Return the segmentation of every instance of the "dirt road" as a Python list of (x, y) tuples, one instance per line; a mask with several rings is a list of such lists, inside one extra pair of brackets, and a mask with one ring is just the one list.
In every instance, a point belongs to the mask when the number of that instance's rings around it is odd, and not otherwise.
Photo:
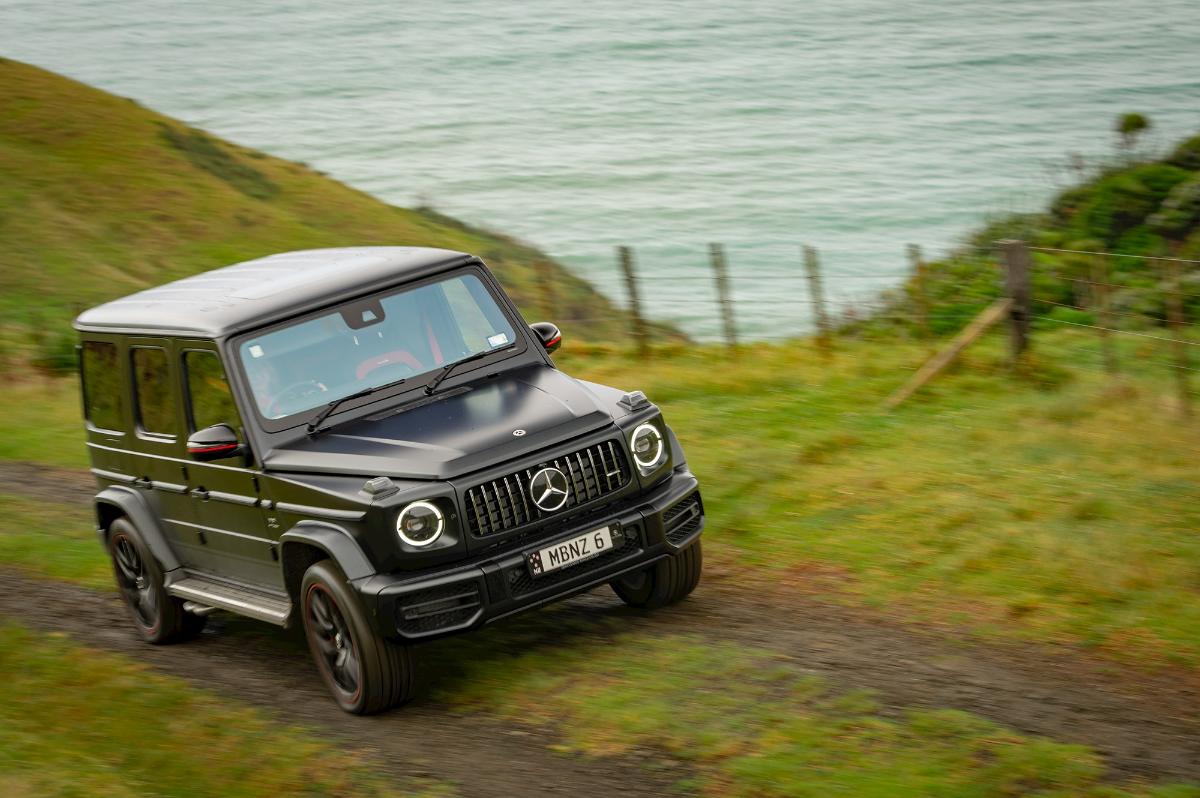
[[(568, 646), (573, 638), (610, 634), (614, 628), (733, 641), (776, 651), (839, 688), (868, 688), (876, 692), (887, 713), (899, 713), (914, 707), (959, 708), (1025, 732), (1090, 745), (1105, 757), (1115, 778), (1200, 782), (1200, 696), (1196, 680), (1135, 672), (1066, 647), (1025, 644), (968, 642), (943, 631), (917, 628), (856, 610), (802, 596), (766, 600), (719, 584), (703, 584), (685, 604), (649, 615), (627, 609), (606, 590), (598, 590), (551, 609), (522, 616), (527, 630), (519, 645)], [(616, 760), (591, 761), (552, 752), (549, 733), (529, 728), (514, 729), (482, 714), (457, 714), (427, 698), (383, 717), (363, 719), (343, 715), (324, 694), (301, 641), (289, 633), (239, 619), (219, 621), (194, 644), (152, 648), (135, 639), (116, 595), (41, 581), (0, 568), (0, 612), (35, 628), (64, 632), (81, 643), (130, 655), (196, 684), (270, 709), (287, 720), (309, 724), (373, 752), (395, 774), (429, 775), (455, 783), (464, 795), (661, 795), (687, 771), (685, 765), (664, 761), (656, 751)], [(0, 481), (6, 491), (59, 501), (84, 501), (92, 494), (87, 475), (6, 462), (0, 465)], [(426, 683), (452, 688), (451, 676), (426, 673)], [(528, 773), (539, 773), (538, 788), (531, 791)], [(487, 630), (501, 647), (511, 638)]]

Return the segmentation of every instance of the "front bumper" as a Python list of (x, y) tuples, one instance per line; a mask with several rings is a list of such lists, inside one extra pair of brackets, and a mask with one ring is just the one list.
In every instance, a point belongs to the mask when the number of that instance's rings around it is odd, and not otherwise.
[[(690, 545), (703, 531), (704, 515), (696, 478), (682, 467), (633, 506), (617, 511), (605, 509), (545, 536), (526, 541), (522, 547), (416, 575), (376, 575), (354, 583), (382, 636), (405, 641), (423, 640), (472, 629), (510, 615), (586, 591), (627, 572), (639, 570)], [(534, 578), (526, 565), (525, 553), (606, 525), (617, 526), (613, 548), (595, 558)]]

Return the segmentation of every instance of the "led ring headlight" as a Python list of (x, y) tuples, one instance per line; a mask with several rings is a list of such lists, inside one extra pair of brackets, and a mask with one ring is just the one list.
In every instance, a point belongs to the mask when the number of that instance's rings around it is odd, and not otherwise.
[(653, 469), (661, 464), (665, 450), (663, 435), (654, 424), (643, 423), (635, 429), (631, 438), (631, 447), (634, 459), (643, 474), (647, 474)]
[(440, 537), (444, 528), (444, 517), (441, 511), (433, 504), (427, 501), (418, 501), (408, 504), (398, 515), (396, 523), (397, 533), (402, 541), (414, 547), (422, 547), (430, 545)]

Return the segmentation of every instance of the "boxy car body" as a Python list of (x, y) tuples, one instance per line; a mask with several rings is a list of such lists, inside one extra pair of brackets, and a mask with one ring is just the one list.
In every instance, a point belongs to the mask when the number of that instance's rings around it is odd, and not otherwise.
[(562, 338), (553, 324), (528, 325), (479, 258), (436, 249), (373, 247), (285, 253), (193, 276), (94, 308), (78, 316), (88, 452), (97, 482), (96, 523), (134, 620), (147, 640), (164, 643), (193, 635), (213, 609), (231, 611), (280, 625), (303, 624), (321, 674), (343, 709), (376, 712), (405, 699), (411, 690), (411, 643), (468, 629), (608, 582), (627, 603), (655, 608), (692, 591), (700, 574), (701, 498), (676, 437), (645, 396), (575, 379), (556, 369), (550, 355)]

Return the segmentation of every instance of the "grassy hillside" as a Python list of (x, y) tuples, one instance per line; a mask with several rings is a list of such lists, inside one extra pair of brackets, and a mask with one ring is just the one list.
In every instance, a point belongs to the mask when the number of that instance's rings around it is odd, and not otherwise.
[(29, 333), (34, 330), (44, 357), (62, 356), (67, 350), (62, 332), (77, 309), (189, 274), (278, 251), (357, 244), (424, 245), (464, 250), (483, 256), (531, 318), (609, 318), (613, 321), (572, 324), (579, 334), (593, 340), (614, 338), (625, 326), (618, 311), (585, 282), (550, 262), (555, 288), (554, 307), (547, 307), (535, 263), (548, 261), (541, 252), (510, 239), (468, 226), (434, 212), (392, 207), (305, 167), (226, 142), (123, 99), (18, 61), (0, 60), (0, 316), (8, 361), (28, 352)]

